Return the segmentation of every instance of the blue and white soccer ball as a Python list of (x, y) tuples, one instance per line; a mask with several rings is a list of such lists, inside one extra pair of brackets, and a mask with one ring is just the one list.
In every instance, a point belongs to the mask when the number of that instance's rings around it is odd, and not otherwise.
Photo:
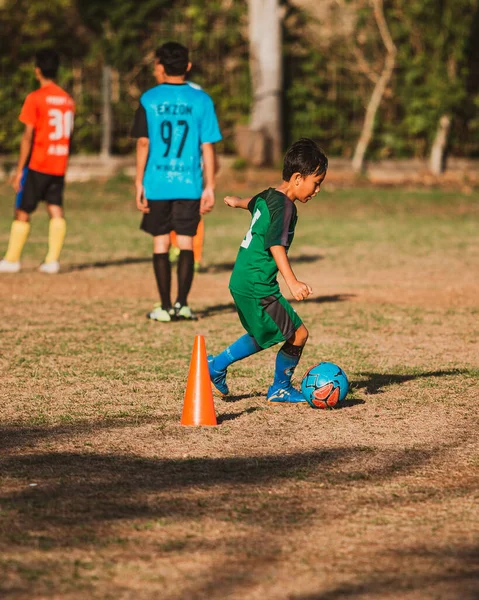
[(301, 388), (303, 394), (308, 403), (314, 408), (332, 408), (336, 406), (338, 402), (343, 401), (348, 391), (349, 383), (346, 375), (342, 369), (337, 365), (329, 362), (322, 362), (311, 367), (305, 374), (302, 381)]

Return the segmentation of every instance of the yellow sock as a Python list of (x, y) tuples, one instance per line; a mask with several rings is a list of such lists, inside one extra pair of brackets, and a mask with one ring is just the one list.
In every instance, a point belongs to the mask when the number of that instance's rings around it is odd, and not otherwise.
[(51, 218), (49, 225), (48, 252), (44, 262), (49, 263), (58, 261), (64, 242), (66, 231), (66, 222), (64, 218)]
[(30, 223), (16, 220), (14, 220), (11, 227), (9, 242), (5, 258), (6, 261), (13, 262), (19, 262), (22, 251), (30, 231)]

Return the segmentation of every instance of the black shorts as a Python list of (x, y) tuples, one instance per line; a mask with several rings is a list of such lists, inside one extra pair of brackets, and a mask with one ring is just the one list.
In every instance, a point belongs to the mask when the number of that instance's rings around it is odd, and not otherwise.
[(200, 200), (148, 200), (149, 213), (144, 214), (140, 227), (144, 231), (154, 236), (158, 236), (168, 234), (172, 231), (176, 231), (177, 235), (195, 236), (200, 219)]
[(64, 176), (51, 175), (39, 172), (26, 168), (22, 178), (22, 188), (17, 194), (16, 199), (15, 208), (23, 211), (27, 213), (33, 213), (36, 209), (39, 201), (45, 201), (50, 204), (62, 207), (63, 204)]

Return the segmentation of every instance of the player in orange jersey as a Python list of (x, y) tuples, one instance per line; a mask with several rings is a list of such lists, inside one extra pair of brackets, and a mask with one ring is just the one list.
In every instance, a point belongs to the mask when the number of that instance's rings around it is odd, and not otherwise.
[(60, 87), (54, 82), (59, 66), (59, 57), (53, 50), (43, 49), (35, 55), (35, 75), (40, 85), (39, 89), (29, 94), (26, 98), (20, 114), (19, 119), (25, 126), (21, 142), (18, 163), (12, 182), (16, 194), (15, 215), (10, 234), (9, 244), (4, 259), (0, 261), (0, 273), (16, 273), (21, 269), (20, 259), (22, 251), (30, 230), (30, 216), (36, 209), (39, 201), (45, 200), (50, 218), (47, 256), (39, 269), (43, 273), (55, 274), (59, 271), (59, 258), (66, 232), (66, 226), (63, 209), (63, 200), (64, 178), (70, 150), (70, 139), (73, 128), (74, 106), (73, 99)]

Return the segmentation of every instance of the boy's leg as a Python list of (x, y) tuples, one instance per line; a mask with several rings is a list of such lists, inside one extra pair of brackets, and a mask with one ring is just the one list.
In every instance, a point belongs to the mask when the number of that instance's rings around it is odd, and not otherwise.
[(228, 347), (221, 353), (215, 357), (211, 355), (208, 358), (208, 363), (211, 381), (222, 395), (227, 395), (229, 391), (226, 381), (227, 369), (232, 363), (243, 359), (262, 350), (262, 349), (256, 341), (254, 337), (248, 334), (245, 334)]
[(0, 272), (7, 272), (14, 273), (20, 271), (20, 260), (23, 249), (30, 231), (30, 215), (36, 208), (39, 196), (38, 183), (35, 178), (35, 174), (31, 172), (28, 168), (24, 168), (21, 183), (21, 188), (15, 198), (15, 219), (12, 224), (10, 232), (9, 242), (4, 259), (0, 263)]
[(176, 316), (181, 319), (194, 320), (197, 318), (188, 305), (188, 297), (192, 284), (194, 276), (194, 265), (193, 238), (196, 234), (200, 218), (199, 210), (200, 206), (200, 200), (174, 200), (172, 203), (172, 227), (176, 232), (177, 241), (180, 252), (178, 259), (177, 276), (178, 274), (178, 296), (175, 304)]
[(155, 304), (154, 309), (146, 315), (148, 318), (162, 322), (169, 322), (174, 319), (174, 312), (171, 302), (171, 266), (168, 255), (170, 244), (171, 220), (171, 210), (172, 202), (160, 200), (148, 200), (148, 206), (150, 212), (144, 214), (141, 222), (140, 229), (153, 236), (153, 253), (152, 260), (156, 283), (162, 304)]
[(0, 272), (18, 272), (20, 269), (20, 260), (23, 249), (30, 231), (29, 215), (21, 211), (17, 211), (16, 217), (11, 226), (9, 241), (6, 253), (4, 258), (0, 263)]
[(66, 233), (66, 223), (64, 218), (63, 207), (64, 176), (59, 176), (36, 174), (42, 188), (41, 197), (45, 199), (47, 204), (47, 210), (50, 218), (47, 256), (39, 269), (42, 273), (54, 274), (60, 271), (59, 259)]
[(192, 285), (194, 274), (194, 263), (193, 242), (193, 238), (189, 236), (177, 235), (178, 244), (180, 249), (180, 253), (178, 259), (177, 273), (178, 281), (178, 294), (176, 302), (181, 308), (188, 305), (187, 299)]
[(161, 306), (156, 306), (153, 311), (148, 314), (149, 318), (163, 322), (167, 322), (171, 321), (174, 314), (171, 301), (171, 265), (168, 252), (170, 240), (169, 234), (158, 236), (154, 236), (154, 240), (153, 265), (156, 282), (161, 301)]
[(60, 267), (59, 262), (60, 253), (63, 247), (66, 231), (66, 222), (64, 218), (63, 210), (61, 206), (51, 204), (47, 204), (47, 209), (50, 217), (48, 241), (48, 251), (44, 261), (39, 270), (42, 272), (50, 274), (58, 273)]
[(302, 352), (308, 337), (308, 332), (303, 323), (296, 331), (293, 336), (286, 341), (277, 354), (275, 369), (274, 380), (268, 391), (267, 397), (269, 402), (274, 403), (297, 403), (306, 402), (304, 396), (292, 386), (291, 381), (294, 371), (301, 357)]

